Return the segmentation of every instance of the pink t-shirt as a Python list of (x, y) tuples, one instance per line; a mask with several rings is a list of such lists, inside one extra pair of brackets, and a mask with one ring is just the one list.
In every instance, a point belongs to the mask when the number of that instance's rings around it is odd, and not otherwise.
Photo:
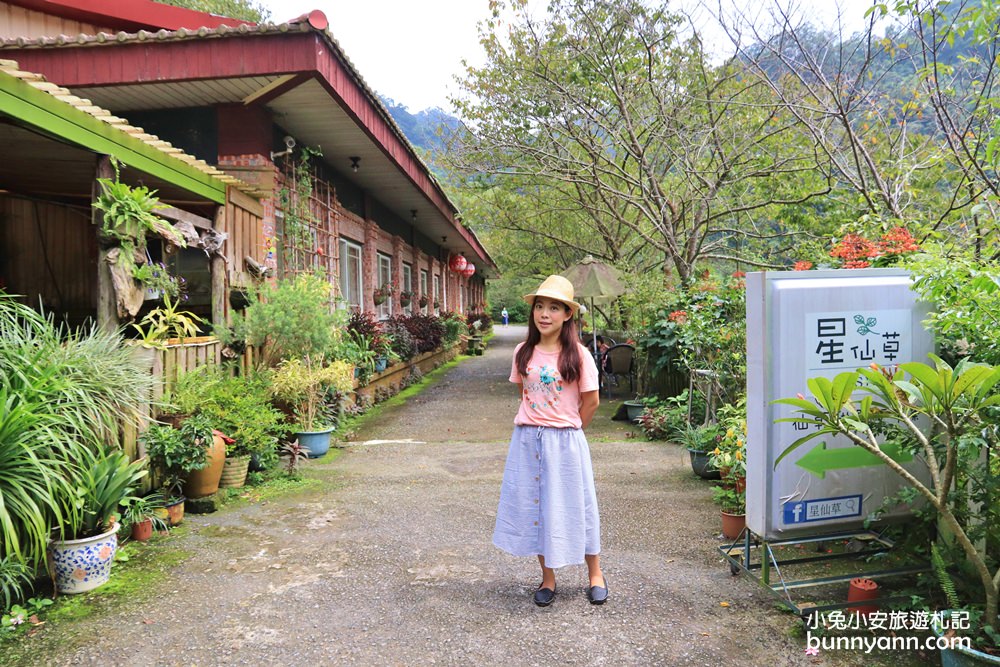
[(591, 354), (584, 346), (579, 345), (581, 361), (581, 374), (577, 382), (563, 382), (558, 370), (559, 352), (541, 352), (536, 346), (527, 367), (527, 378), (519, 375), (516, 364), (516, 353), (525, 343), (517, 345), (509, 381), (523, 384), (521, 404), (514, 421), (516, 425), (581, 428), (580, 406), (582, 402), (581, 393), (599, 390), (598, 370)]

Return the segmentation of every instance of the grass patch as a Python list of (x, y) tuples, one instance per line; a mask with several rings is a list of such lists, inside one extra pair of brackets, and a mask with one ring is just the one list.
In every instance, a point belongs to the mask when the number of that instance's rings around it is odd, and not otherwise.
[[(381, 417), (385, 411), (403, 404), (410, 398), (417, 395), (440, 379), (442, 375), (465, 360), (473, 357), (460, 353), (454, 359), (427, 373), (417, 382), (388, 399), (375, 405), (371, 409), (360, 415), (346, 417), (334, 435), (339, 435), (338, 441), (342, 442), (349, 441), (359, 431), (372, 421)], [(319, 460), (326, 463), (326, 456)]]

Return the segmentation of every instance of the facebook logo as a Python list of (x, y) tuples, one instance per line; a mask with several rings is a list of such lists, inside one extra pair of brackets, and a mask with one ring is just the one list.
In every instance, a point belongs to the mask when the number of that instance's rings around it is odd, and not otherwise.
[(789, 524), (804, 523), (806, 519), (806, 502), (797, 502), (785, 503), (783, 507), (784, 515), (784, 523)]

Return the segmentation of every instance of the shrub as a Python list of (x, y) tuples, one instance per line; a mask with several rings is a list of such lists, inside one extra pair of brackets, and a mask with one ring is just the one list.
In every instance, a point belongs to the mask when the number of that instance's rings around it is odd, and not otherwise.
[(484, 334), (489, 332), (492, 328), (492, 320), (488, 314), (484, 313), (471, 313), (465, 318), (469, 334)]
[(443, 338), (444, 344), (451, 344), (458, 340), (459, 336), (467, 332), (467, 325), (466, 318), (459, 313), (450, 311), (442, 314), (441, 319), (445, 327), (445, 333)]
[(384, 331), (392, 340), (391, 347), (393, 352), (400, 357), (401, 360), (408, 361), (416, 354), (416, 343), (412, 335), (409, 331), (404, 321), (406, 316), (394, 316), (382, 323)]
[(348, 320), (346, 327), (348, 332), (353, 334), (365, 336), (367, 339), (372, 340), (380, 333), (380, 326), (374, 315), (371, 311), (353, 311)]
[(215, 333), (227, 344), (242, 340), (261, 349), (261, 363), (268, 367), (283, 359), (325, 356), (332, 350), (338, 338), (344, 312), (332, 310), (332, 287), (326, 280), (312, 274), (302, 274), (293, 278), (281, 280), (274, 286), (266, 283), (253, 290), (254, 297), (242, 316), (235, 319), (232, 333), (220, 330)]
[(428, 352), (436, 349), (441, 346), (445, 331), (445, 326), (438, 317), (431, 315), (416, 314), (401, 318), (401, 322), (410, 333), (413, 339), (418, 353)]

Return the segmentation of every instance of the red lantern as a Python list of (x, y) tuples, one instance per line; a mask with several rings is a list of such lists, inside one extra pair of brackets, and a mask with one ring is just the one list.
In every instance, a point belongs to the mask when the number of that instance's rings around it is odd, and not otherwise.
[(457, 273), (462, 273), (466, 268), (468, 263), (466, 259), (463, 255), (452, 255), (449, 262), (449, 267), (452, 272)]
[(461, 273), (465, 278), (470, 278), (474, 275), (475, 271), (475, 265), (470, 262), (467, 262)]

